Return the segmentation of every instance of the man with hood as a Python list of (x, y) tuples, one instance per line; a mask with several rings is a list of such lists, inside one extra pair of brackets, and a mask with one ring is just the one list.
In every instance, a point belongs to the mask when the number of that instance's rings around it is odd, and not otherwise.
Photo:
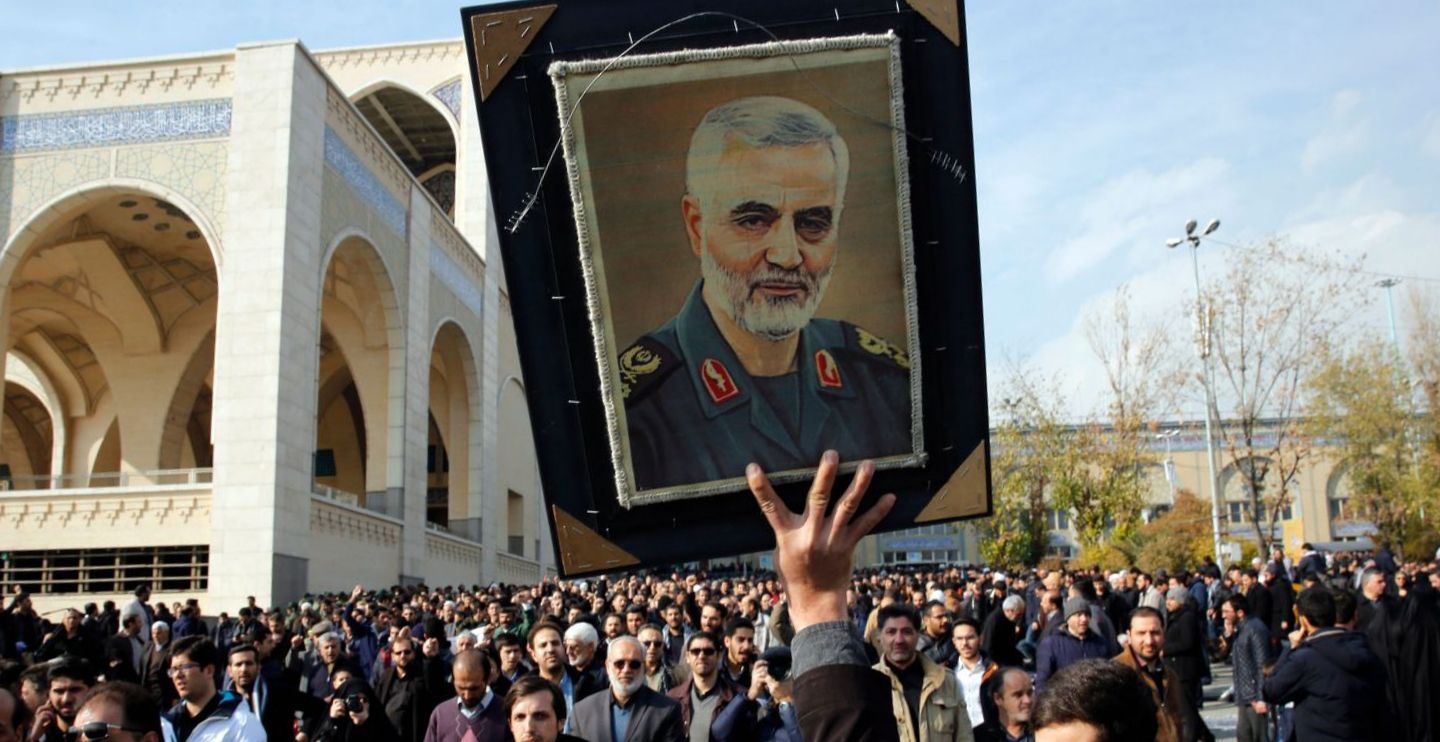
[(1263, 695), (1267, 704), (1278, 706), (1294, 702), (1294, 737), (1309, 742), (1372, 740), (1391, 739), (1386, 729), (1385, 669), (1381, 661), (1369, 648), (1364, 635), (1335, 627), (1336, 610), (1333, 595), (1324, 588), (1310, 588), (1299, 595), (1300, 627), (1289, 636), (1290, 647), (1284, 650), (1270, 675), (1263, 684)]

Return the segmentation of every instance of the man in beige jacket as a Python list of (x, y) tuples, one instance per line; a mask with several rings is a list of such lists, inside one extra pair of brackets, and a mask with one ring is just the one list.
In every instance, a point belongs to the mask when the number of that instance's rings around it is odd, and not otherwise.
[(915, 608), (907, 604), (896, 603), (878, 610), (879, 641), (882, 659), (875, 667), (890, 679), (894, 712), (897, 722), (901, 742), (974, 742), (972, 727), (959, 686), (953, 674), (924, 656), (918, 649), (920, 618)]

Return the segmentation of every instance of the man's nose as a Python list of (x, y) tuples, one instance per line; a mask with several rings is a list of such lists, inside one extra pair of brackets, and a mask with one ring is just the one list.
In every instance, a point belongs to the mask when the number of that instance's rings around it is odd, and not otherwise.
[(803, 259), (800, 249), (798, 236), (791, 218), (785, 218), (777, 221), (765, 240), (766, 251), (765, 256), (767, 262), (777, 267), (787, 270), (793, 269), (799, 266)]

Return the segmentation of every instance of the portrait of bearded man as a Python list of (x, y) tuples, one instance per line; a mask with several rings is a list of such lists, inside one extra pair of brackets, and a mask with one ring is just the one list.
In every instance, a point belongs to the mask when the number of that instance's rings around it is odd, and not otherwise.
[(743, 477), (746, 465), (753, 460), (772, 473), (810, 468), (826, 448), (837, 448), (843, 460), (906, 455), (913, 453), (910, 361), (905, 350), (851, 323), (816, 317), (842, 252), (841, 226), (850, 167), (850, 150), (833, 122), (810, 105), (785, 97), (751, 95), (710, 108), (694, 130), (686, 156), (685, 189), (679, 208), (691, 252), (701, 271), (678, 313), (619, 354), (618, 369), (635, 484), (639, 490), (655, 490)]

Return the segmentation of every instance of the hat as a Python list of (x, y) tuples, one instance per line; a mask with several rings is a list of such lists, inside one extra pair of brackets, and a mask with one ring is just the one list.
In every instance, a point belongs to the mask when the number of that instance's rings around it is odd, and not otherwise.
[(1168, 573), (1164, 568), (1156, 569), (1155, 576), (1157, 579), (1162, 580), (1168, 579)]
[(1167, 591), (1166, 596), (1167, 600), (1171, 600), (1181, 603), (1185, 602), (1189, 595), (1187, 589), (1176, 587)]
[(1067, 620), (1073, 614), (1084, 612), (1088, 614), (1089, 610), (1089, 604), (1083, 598), (1073, 597), (1064, 601), (1064, 616)]

